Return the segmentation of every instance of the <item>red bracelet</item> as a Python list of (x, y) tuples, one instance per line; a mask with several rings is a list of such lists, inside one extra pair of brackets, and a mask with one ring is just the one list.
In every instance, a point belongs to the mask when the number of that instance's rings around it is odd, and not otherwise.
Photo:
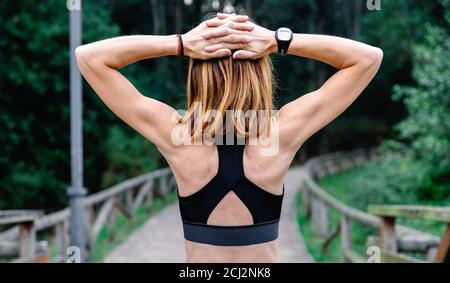
[(181, 34), (177, 34), (178, 40), (178, 50), (177, 54), (179, 57), (184, 56), (184, 48), (182, 39)]

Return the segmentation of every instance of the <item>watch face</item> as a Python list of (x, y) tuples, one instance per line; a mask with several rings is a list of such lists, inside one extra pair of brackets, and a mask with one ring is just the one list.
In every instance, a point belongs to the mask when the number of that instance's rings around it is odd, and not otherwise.
[(289, 29), (285, 28), (280, 28), (278, 31), (278, 39), (283, 41), (287, 41), (290, 40), (292, 32)]

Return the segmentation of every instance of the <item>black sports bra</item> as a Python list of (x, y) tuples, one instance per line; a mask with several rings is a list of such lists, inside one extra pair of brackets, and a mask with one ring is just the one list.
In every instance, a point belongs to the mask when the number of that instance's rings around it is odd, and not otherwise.
[[(234, 143), (230, 145), (217, 145), (219, 164), (218, 173), (202, 189), (191, 195), (183, 197), (178, 194), (180, 211), (183, 222), (184, 237), (187, 240), (199, 243), (222, 246), (236, 246), (249, 245), (263, 243), (275, 240), (278, 236), (278, 229), (284, 191), (283, 185), (283, 195), (276, 195), (268, 192), (260, 188), (245, 177), (243, 166), (243, 156), (245, 144), (237, 144), (238, 139), (234, 138)], [(229, 226), (207, 225), (208, 218), (216, 206), (225, 196), (230, 191), (234, 192), (249, 210), (255, 224), (242, 226)]]

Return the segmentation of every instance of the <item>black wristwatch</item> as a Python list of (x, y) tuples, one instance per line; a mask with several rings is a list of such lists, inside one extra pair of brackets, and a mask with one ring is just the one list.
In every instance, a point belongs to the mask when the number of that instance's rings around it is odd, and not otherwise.
[(275, 36), (277, 43), (278, 49), (278, 53), (283, 56), (287, 54), (290, 44), (293, 38), (293, 33), (290, 29), (285, 27), (281, 27), (275, 32)]

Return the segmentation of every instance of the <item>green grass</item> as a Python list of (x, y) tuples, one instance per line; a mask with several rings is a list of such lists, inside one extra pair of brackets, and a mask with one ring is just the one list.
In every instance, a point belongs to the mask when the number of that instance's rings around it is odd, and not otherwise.
[[(340, 234), (331, 242), (326, 252), (322, 251), (324, 240), (316, 235), (311, 224), (306, 217), (305, 211), (302, 209), (301, 194), (299, 194), (297, 199), (298, 203), (297, 208), (298, 220), (304, 239), (309, 251), (317, 262), (340, 262), (342, 255), (340, 248)], [(336, 198), (348, 205), (353, 207), (357, 206), (349, 197), (350, 190), (358, 189), (352, 187), (351, 180), (358, 176), (366, 174), (367, 167), (362, 166), (353, 168), (327, 176), (318, 181), (319, 185)], [(365, 257), (366, 251), (366, 240), (369, 235), (378, 235), (377, 229), (370, 228), (353, 220), (351, 227), (352, 239), (352, 249), (360, 255)], [(446, 228), (445, 223), (434, 222), (419, 219), (399, 218), (397, 223), (436, 235), (441, 236)], [(338, 223), (340, 215), (335, 210), (329, 210), (329, 228), (331, 232)], [(415, 254), (414, 256), (423, 258), (423, 255), (419, 255)]]
[[(304, 209), (302, 209), (302, 196), (300, 192), (297, 196), (297, 217), (299, 225), (301, 228), (301, 232), (309, 252), (315, 260), (316, 262), (327, 263), (334, 263), (342, 261), (342, 254), (340, 246), (341, 238), (339, 234), (331, 241), (326, 250), (323, 249), (325, 240), (317, 235), (313, 229), (311, 223), (307, 218)], [(376, 229), (369, 228), (355, 222), (351, 222), (352, 249), (360, 255), (364, 257), (366, 250), (366, 239), (369, 234), (376, 234)], [(339, 222), (340, 216), (337, 212), (330, 210), (329, 213), (329, 232), (333, 231)]]

